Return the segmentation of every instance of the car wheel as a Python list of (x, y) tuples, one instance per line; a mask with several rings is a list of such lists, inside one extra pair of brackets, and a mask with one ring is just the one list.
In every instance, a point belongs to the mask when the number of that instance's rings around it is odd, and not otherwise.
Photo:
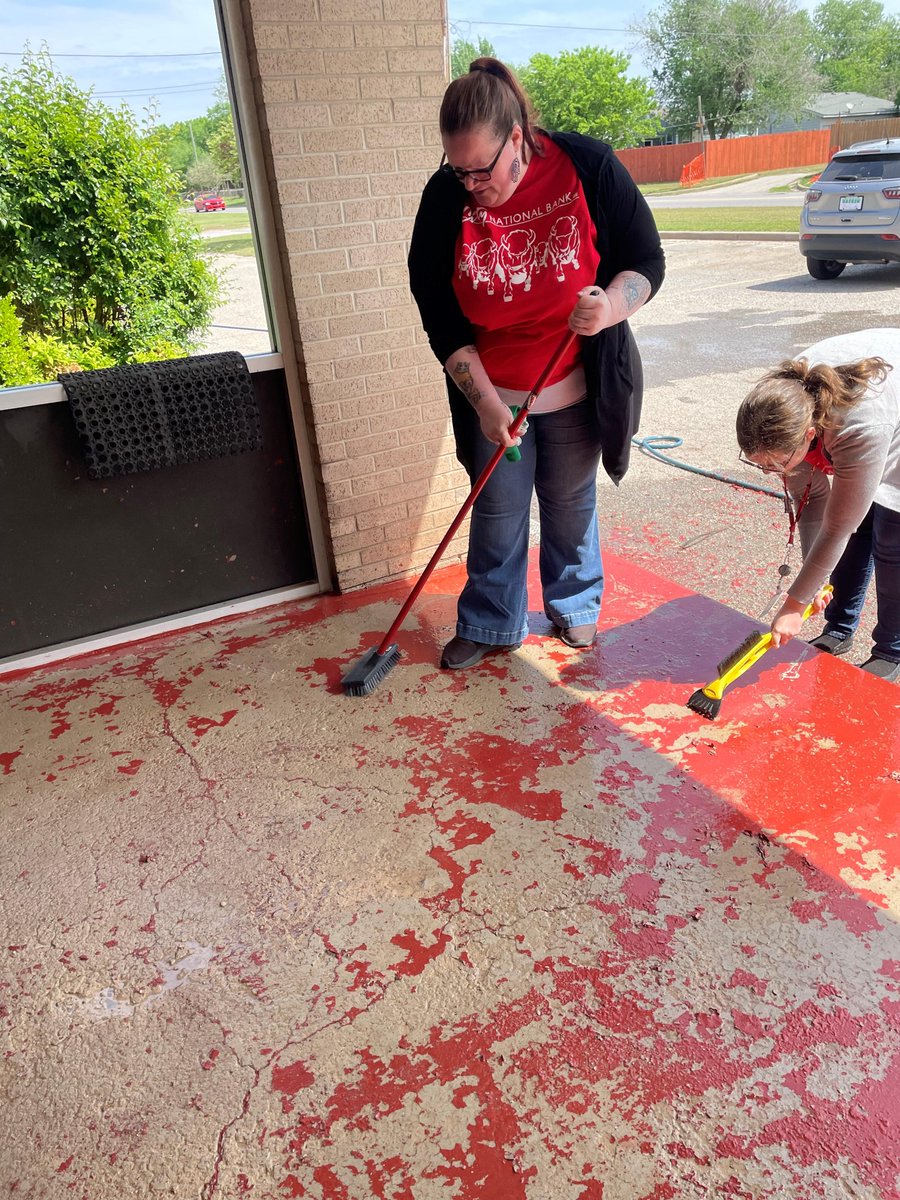
[(809, 257), (807, 260), (808, 271), (812, 277), (821, 280), (828, 280), (837, 278), (844, 270), (846, 265), (845, 263), (832, 260), (820, 260)]

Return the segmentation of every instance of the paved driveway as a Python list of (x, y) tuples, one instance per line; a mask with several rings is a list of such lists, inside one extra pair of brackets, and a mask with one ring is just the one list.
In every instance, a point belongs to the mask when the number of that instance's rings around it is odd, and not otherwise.
[[(742, 396), (768, 367), (824, 337), (868, 327), (900, 326), (897, 305), (900, 266), (850, 266), (838, 280), (823, 282), (812, 280), (794, 243), (665, 240), (669, 273), (661, 293), (632, 322), (643, 353), (647, 380), (642, 433), (683, 437), (684, 445), (669, 453), (694, 465), (759, 483), (758, 473), (739, 466), (733, 421)], [(600, 512), (607, 545), (646, 566), (755, 617), (772, 593), (787, 534), (786, 517), (780, 501), (669, 467), (636, 451), (628, 477), (617, 491), (607, 480), (600, 488)], [(869, 629), (874, 622), (874, 602), (870, 599), (864, 621)], [(868, 658), (868, 639), (861, 638), (857, 660)], [(702, 631), (685, 630), (685, 636), (703, 636)]]
[(786, 192), (773, 192), (773, 188), (792, 184), (809, 173), (794, 171), (778, 175), (766, 175), (719, 187), (686, 189), (681, 193), (673, 195), (647, 196), (648, 201), (652, 208), (707, 207), (728, 207), (737, 206), (758, 207), (767, 206), (802, 207), (805, 193), (798, 190)]
[[(642, 433), (682, 437), (685, 445), (670, 453), (694, 465), (760, 483), (758, 474), (738, 465), (733, 416), (743, 395), (768, 367), (826, 336), (867, 327), (900, 326), (897, 307), (900, 266), (850, 266), (837, 281), (812, 280), (794, 242), (700, 241), (665, 239), (669, 275), (659, 296), (632, 322), (644, 356), (647, 384)], [(788, 531), (781, 502), (667, 466), (636, 451), (626, 480), (617, 491), (604, 477), (600, 490), (600, 511), (606, 545), (647, 567), (755, 617), (772, 594)], [(207, 350), (238, 348), (248, 354), (269, 350), (255, 259), (216, 255), (212, 260), (225, 272), (226, 298), (207, 341)], [(852, 656), (861, 662), (868, 656), (868, 639), (861, 638)], [(874, 625), (874, 604), (870, 599), (864, 619), (864, 629)], [(685, 636), (702, 636), (702, 631), (685, 631)]]

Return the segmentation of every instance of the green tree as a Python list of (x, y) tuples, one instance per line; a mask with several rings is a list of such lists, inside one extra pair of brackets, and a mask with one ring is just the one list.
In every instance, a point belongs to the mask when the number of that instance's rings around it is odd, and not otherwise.
[(160, 152), (172, 170), (178, 174), (182, 181), (186, 180), (188, 170), (203, 158), (209, 156), (208, 142), (218, 121), (211, 120), (208, 114), (171, 124), (154, 126), (152, 132)]
[(197, 162), (189, 165), (185, 173), (188, 186), (195, 191), (209, 191), (219, 186), (223, 177), (219, 167), (210, 153), (204, 152), (199, 158)]
[(241, 186), (242, 178), (235, 131), (232, 116), (230, 110), (212, 130), (208, 138), (208, 151), (217, 168), (219, 182), (229, 182), (234, 186)]
[(883, 5), (876, 0), (825, 0), (815, 10), (813, 17), (815, 57), (826, 88), (831, 91), (857, 91), (877, 97), (893, 99), (900, 88), (900, 19), (885, 15)]
[(168, 125), (155, 124), (153, 131), (159, 147), (170, 167), (186, 182), (191, 166), (196, 167), (202, 160), (211, 158), (216, 164), (210, 182), (193, 186), (210, 187), (226, 177), (237, 183), (240, 175), (234, 133), (232, 113), (225, 80), (222, 74), (214, 93), (214, 102), (204, 114)]
[(814, 64), (812, 26), (805, 12), (799, 10), (793, 0), (667, 0), (634, 29), (643, 37), (655, 87), (669, 124), (686, 132), (696, 124), (700, 98), (710, 137), (719, 137), (797, 115), (822, 85)]
[(496, 57), (496, 52), (490, 41), (481, 36), (477, 44), (465, 39), (457, 39), (453, 41), (451, 49), (451, 80), (468, 73), (471, 62), (480, 57)]
[(576, 132), (604, 139), (617, 148), (637, 145), (658, 132), (661, 126), (657, 113), (658, 106), (652, 90), (644, 79), (626, 77), (629, 60), (627, 56), (597, 47), (589, 46), (555, 55), (535, 54), (519, 72), (520, 79), (533, 101), (542, 125), (552, 130)]
[(139, 128), (129, 109), (111, 110), (56, 71), (48, 54), (27, 54), (18, 68), (0, 70), (0, 296), (11, 299), (23, 336), (53, 341), (95, 362), (98, 354), (117, 362), (187, 351), (207, 326), (218, 294), (217, 280), (201, 256), (202, 240), (181, 214), (177, 180), (164, 161), (153, 133)]

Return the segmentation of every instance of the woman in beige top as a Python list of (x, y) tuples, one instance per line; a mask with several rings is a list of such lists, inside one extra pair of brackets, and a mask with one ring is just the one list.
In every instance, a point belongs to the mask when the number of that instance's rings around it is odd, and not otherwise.
[(879, 620), (873, 632), (873, 653), (862, 669), (890, 681), (900, 682), (900, 369), (900, 328), (866, 330), (821, 341), (768, 373), (743, 401), (737, 416), (737, 438), (745, 460), (763, 470), (783, 474), (796, 506), (804, 562), (771, 626), (775, 646), (799, 634), (804, 607), (813, 599), (822, 608), (821, 588), (830, 575), (835, 595), (825, 611), (825, 632), (811, 644), (836, 654), (847, 653), (874, 569)]

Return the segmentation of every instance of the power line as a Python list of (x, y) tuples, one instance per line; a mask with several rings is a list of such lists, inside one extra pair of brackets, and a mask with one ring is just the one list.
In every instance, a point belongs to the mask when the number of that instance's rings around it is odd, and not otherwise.
[[(144, 54), (138, 53), (113, 54), (105, 53), (58, 53), (47, 51), (51, 59), (61, 58), (118, 59), (169, 59), (174, 58), (221, 57), (221, 51), (216, 51), (181, 53)], [(0, 51), (0, 56), (11, 57), (21, 57), (24, 51)]]
[(451, 27), (455, 25), (482, 25), (563, 31), (600, 32), (609, 33), (631, 33), (631, 29), (612, 27), (596, 27), (546, 24), (522, 23), (464, 18), (460, 18), (451, 22)]
[(108, 91), (96, 91), (91, 94), (100, 98), (135, 95), (139, 96), (151, 94), (156, 95), (208, 91), (217, 87), (219, 83), (219, 78), (204, 84), (194, 82), (176, 85), (165, 85), (157, 87), (150, 85), (145, 87)]

